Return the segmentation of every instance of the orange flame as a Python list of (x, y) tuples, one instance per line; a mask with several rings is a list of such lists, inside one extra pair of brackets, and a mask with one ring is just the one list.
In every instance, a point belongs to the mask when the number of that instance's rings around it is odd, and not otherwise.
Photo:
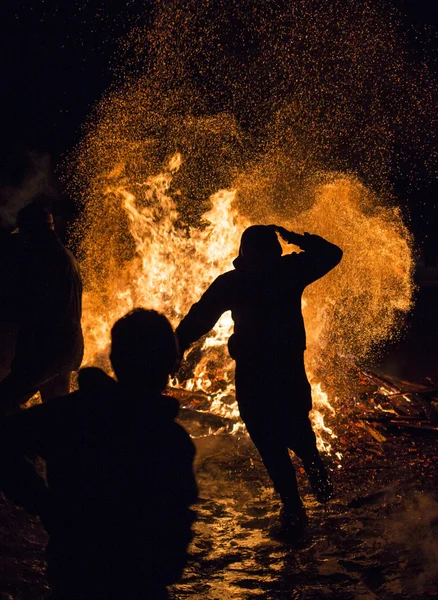
[[(386, 339), (393, 329), (397, 312), (409, 310), (412, 290), (412, 260), (408, 235), (396, 209), (374, 208), (370, 193), (355, 178), (339, 175), (315, 187), (315, 199), (311, 208), (284, 225), (301, 232), (307, 230), (320, 234), (344, 248), (344, 260), (335, 270), (307, 290), (302, 304), (309, 338), (306, 365), (312, 388), (314, 407), (311, 415), (321, 451), (331, 451), (330, 439), (336, 437), (333, 429), (324, 423), (323, 415), (336, 413), (325, 389), (340, 357), (349, 359), (364, 355), (375, 340)], [(211, 197), (211, 209), (204, 213), (200, 228), (184, 224), (170, 191), (172, 180), (182, 165), (182, 156), (176, 152), (162, 172), (140, 181), (127, 178), (124, 165), (118, 165), (98, 183), (104, 200), (101, 204), (128, 218), (128, 232), (134, 248), (129, 259), (107, 265), (107, 278), (88, 269), (89, 284), (84, 300), (85, 363), (102, 363), (108, 353), (110, 329), (114, 321), (136, 305), (154, 308), (166, 314), (175, 326), (215, 278), (232, 267), (232, 259), (237, 255), (241, 232), (252, 223), (236, 209), (238, 190), (221, 190)], [(210, 410), (225, 417), (238, 416), (237, 404), (228, 400), (233, 394), (233, 363), (225, 350), (233, 325), (230, 313), (225, 313), (203, 341), (201, 357), (190, 380), (172, 382), (186, 389), (205, 392), (211, 399)], [(97, 256), (106, 239), (101, 235), (96, 238), (102, 245), (91, 244), (90, 256)], [(90, 233), (84, 240), (84, 246), (93, 239)], [(111, 228), (107, 233), (111, 242)]]

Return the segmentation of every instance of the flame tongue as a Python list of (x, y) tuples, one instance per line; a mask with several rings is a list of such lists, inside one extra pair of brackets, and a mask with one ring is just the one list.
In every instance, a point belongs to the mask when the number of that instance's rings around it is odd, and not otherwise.
[[(103, 281), (97, 273), (91, 273), (92, 278), (98, 281), (91, 292), (85, 294), (84, 322), (85, 336), (87, 341), (85, 363), (93, 362), (108, 348), (110, 327), (114, 321), (138, 304), (163, 311), (175, 326), (218, 274), (232, 267), (232, 259), (236, 256), (241, 233), (250, 224), (249, 220), (241, 217), (232, 205), (236, 192), (232, 190), (221, 190), (212, 197), (212, 208), (203, 215), (202, 228), (182, 227), (175, 203), (168, 193), (173, 174), (178, 170), (181, 163), (181, 155), (173, 156), (166, 170), (157, 176), (151, 177), (141, 184), (136, 184), (136, 195), (124, 183), (106, 186), (104, 193), (109, 202), (117, 202), (129, 219), (129, 233), (135, 243), (135, 252), (132, 258), (120, 267), (109, 265), (110, 279)], [(229, 314), (225, 314), (214, 327), (214, 333), (204, 341), (205, 348), (222, 348), (232, 331), (232, 321)], [(201, 378), (202, 360), (196, 371), (196, 379)]]
[[(373, 206), (369, 192), (354, 178), (340, 175), (316, 186), (313, 206), (285, 226), (298, 231), (310, 230), (326, 237), (344, 248), (344, 259), (334, 271), (306, 290), (303, 302), (309, 349), (306, 354), (306, 368), (311, 382), (314, 407), (312, 417), (321, 450), (330, 451), (329, 439), (335, 437), (333, 429), (324, 423), (323, 414), (333, 416), (335, 412), (326, 391), (334, 397), (340, 387), (346, 362), (365, 356), (375, 342), (386, 338), (391, 334), (399, 312), (410, 308), (412, 289), (412, 261), (408, 234), (396, 210)], [(216, 277), (232, 267), (232, 260), (237, 254), (241, 233), (252, 223), (237, 210), (237, 190), (221, 190), (211, 197), (211, 207), (203, 216), (200, 226), (194, 227), (183, 223), (174, 198), (170, 193), (172, 180), (182, 165), (182, 156), (176, 153), (162, 172), (143, 181), (131, 180), (124, 175), (124, 168), (119, 166), (100, 182), (105, 204), (117, 214), (125, 215), (129, 239), (132, 245), (130, 256), (125, 259), (124, 245), (119, 248), (122, 259), (117, 265), (113, 258), (105, 266), (106, 273), (96, 268), (87, 270), (89, 285), (84, 300), (84, 327), (86, 343), (86, 363), (102, 362), (108, 352), (111, 325), (120, 317), (135, 306), (151, 307), (166, 314), (175, 326)], [(172, 384), (208, 396), (211, 410), (223, 416), (237, 418), (237, 403), (229, 401), (234, 395), (234, 365), (227, 352), (226, 344), (234, 326), (229, 312), (225, 313), (206, 337), (187, 354), (192, 369), (185, 368)], [(97, 254), (107, 240), (101, 235), (90, 251)], [(110, 229), (107, 233), (109, 244), (113, 243)], [(91, 232), (96, 221), (90, 220)]]

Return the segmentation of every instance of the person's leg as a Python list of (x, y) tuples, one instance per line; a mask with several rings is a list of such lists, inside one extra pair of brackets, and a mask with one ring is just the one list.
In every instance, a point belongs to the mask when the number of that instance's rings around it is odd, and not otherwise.
[(272, 418), (272, 413), (266, 411), (266, 395), (264, 382), (260, 380), (260, 373), (252, 363), (236, 362), (235, 380), (236, 384), (236, 396), (239, 407), (240, 415), (246, 426), (249, 434), (261, 457), (276, 490), (282, 498), (291, 497), (297, 506), (301, 503), (298, 492), (295, 471), (290, 459), (287, 446), (274, 431), (275, 422)]
[[(288, 439), (288, 447), (302, 460), (314, 494), (318, 501), (324, 503), (331, 499), (333, 490), (328, 478), (327, 472), (317, 449), (316, 437), (311, 425), (309, 414), (312, 407), (312, 398), (311, 387), (306, 374), (303, 353), (297, 352), (290, 356), (291, 372), (290, 379), (294, 402), (289, 402), (285, 412), (289, 426), (287, 435)], [(286, 372), (284, 371), (283, 376), (286, 382)]]
[(125, 574), (122, 566), (121, 573), (117, 572), (117, 566), (115, 566), (116, 572), (114, 575), (108, 575), (107, 579), (110, 585), (106, 585), (103, 595), (95, 594), (99, 599), (106, 600), (118, 600), (125, 598), (131, 600), (144, 600), (148, 599), (159, 600), (168, 600), (169, 596), (167, 587), (163, 581), (157, 581), (160, 575), (159, 570), (153, 575), (150, 574), (146, 577), (141, 577), (141, 574), (137, 573), (135, 569), (130, 569)]
[[(145, 587), (141, 589), (136, 591), (136, 595), (132, 596), (128, 596), (134, 600), (144, 600), (148, 599), (159, 600), (169, 600), (169, 594), (167, 589), (168, 588), (161, 584), (155, 586), (152, 582), (150, 585), (146, 585)], [(114, 600), (120, 600), (120, 595), (118, 598), (114, 598)]]
[(262, 427), (250, 423), (246, 423), (249, 434), (261, 457), (265, 467), (273, 483), (274, 488), (281, 498), (282, 502), (297, 508), (302, 507), (302, 503), (299, 495), (295, 471), (290, 458), (287, 446), (276, 438), (272, 431), (267, 431)]
[(288, 446), (302, 461), (310, 482), (314, 496), (320, 503), (325, 503), (333, 497), (333, 489), (328, 477), (327, 472), (317, 448), (316, 437), (312, 428), (310, 420), (306, 413), (296, 415), (293, 428), (291, 431)]
[(280, 521), (283, 529), (295, 537), (302, 535), (308, 523), (307, 515), (299, 494), (295, 471), (290, 458), (287, 446), (283, 443), (276, 440), (271, 431), (267, 432), (250, 426), (248, 430), (251, 438), (259, 453), (276, 491), (280, 496), (283, 505), (280, 514)]
[(289, 455), (286, 436), (284, 434), (284, 422), (278, 409), (278, 392), (273, 367), (265, 364), (258, 365), (251, 362), (245, 364), (236, 361), (235, 379), (236, 383), (236, 396), (238, 401), (241, 417), (245, 423), (249, 434), (261, 457), (275, 490), (280, 496), (283, 506), (280, 513), (280, 520), (290, 533), (300, 535), (304, 529), (307, 523), (306, 513), (299, 494), (295, 471)]
[(81, 590), (74, 586), (71, 580), (63, 581), (65, 580), (55, 580), (50, 582), (51, 594), (50, 600), (96, 600), (96, 597), (93, 598), (86, 590)]

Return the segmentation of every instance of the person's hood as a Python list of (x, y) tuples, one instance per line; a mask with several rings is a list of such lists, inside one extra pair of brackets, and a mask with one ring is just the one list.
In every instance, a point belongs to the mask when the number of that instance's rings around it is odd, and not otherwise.
[(282, 249), (274, 229), (261, 225), (256, 225), (248, 228), (243, 232), (240, 244), (239, 253), (238, 257), (233, 262), (233, 266), (239, 270), (243, 269), (246, 271), (256, 271), (260, 270), (264, 271), (270, 269), (274, 263), (280, 259), (282, 254)]
[(247, 258), (239, 254), (240, 255), (233, 260), (233, 265), (235, 269), (239, 271), (252, 272), (263, 272), (270, 271), (274, 265), (278, 263), (281, 257), (282, 256), (274, 257), (268, 256), (264, 257), (260, 257), (257, 261), (251, 258)]

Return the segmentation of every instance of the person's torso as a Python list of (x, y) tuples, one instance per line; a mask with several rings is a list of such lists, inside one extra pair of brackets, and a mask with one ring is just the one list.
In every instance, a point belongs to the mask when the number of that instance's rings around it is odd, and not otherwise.
[(17, 261), (20, 274), (20, 295), (18, 320), (19, 332), (17, 345), (19, 352), (34, 351), (35, 347), (41, 348), (41, 352), (45, 353), (41, 343), (47, 347), (47, 353), (65, 355), (70, 353), (81, 354), (83, 344), (81, 328), (82, 298), (82, 282), (77, 262), (71, 253), (55, 237), (35, 243), (30, 241), (24, 244)]
[(229, 290), (230, 298), (230, 305), (234, 322), (234, 339), (231, 344), (235, 343), (249, 351), (255, 351), (262, 348), (275, 349), (281, 351), (287, 348), (298, 350), (304, 350), (306, 345), (304, 323), (301, 309), (302, 295), (305, 285), (294, 277), (292, 270), (285, 268), (282, 260), (270, 269), (249, 271), (239, 270), (230, 273), (233, 277)]
[(62, 424), (58, 431), (54, 431), (52, 439), (43, 452), (46, 461), (48, 482), (57, 504), (63, 511), (74, 510), (76, 520), (93, 518), (103, 523), (109, 519), (117, 521), (120, 517), (125, 524), (132, 519), (139, 526), (144, 526), (156, 509), (172, 501), (175, 488), (173, 484), (177, 478), (180, 464), (191, 459), (185, 455), (188, 442), (186, 432), (170, 418), (145, 406), (133, 412), (119, 397), (93, 398), (88, 403), (87, 396), (79, 394), (79, 402), (66, 407), (63, 418), (53, 420)]
[[(23, 248), (20, 258), (20, 271), (24, 297), (23, 322), (27, 324), (32, 323), (36, 325), (40, 324), (47, 326), (55, 321), (58, 326), (68, 322), (79, 322), (81, 317), (81, 305), (82, 285), (78, 265), (72, 254), (55, 238), (36, 243), (28, 242)], [(27, 305), (30, 310), (25, 310)]]

